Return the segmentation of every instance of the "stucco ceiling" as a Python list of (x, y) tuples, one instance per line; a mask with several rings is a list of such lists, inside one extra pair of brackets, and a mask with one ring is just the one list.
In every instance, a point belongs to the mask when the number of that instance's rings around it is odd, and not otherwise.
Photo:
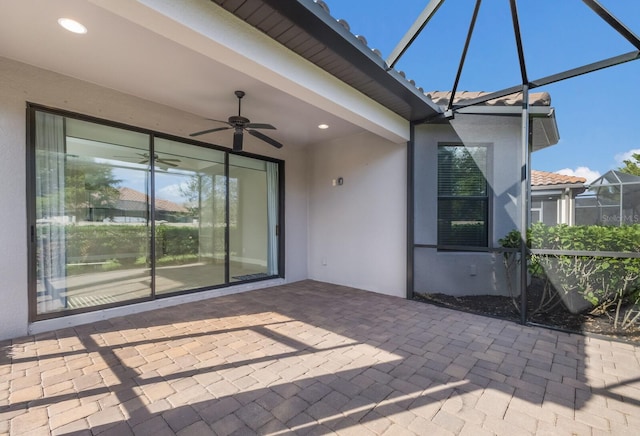
[[(232, 91), (239, 89), (248, 93), (243, 101), (243, 114), (254, 122), (271, 123), (279, 129), (268, 134), (289, 147), (298, 147), (361, 132), (363, 128), (304, 101), (291, 94), (275, 88), (239, 71), (129, 20), (125, 14), (115, 14), (87, 0), (59, 0), (53, 1), (31, 0), (0, 0), (0, 56), (16, 60), (113, 89), (185, 111), (202, 117), (201, 130), (216, 126), (205, 118), (225, 119), (237, 111), (237, 100)], [(86, 35), (73, 34), (61, 28), (56, 22), (59, 17), (71, 17), (81, 22), (89, 29)], [(229, 146), (232, 137), (226, 132), (218, 132), (198, 138), (205, 141)], [(326, 123), (331, 127), (326, 130), (317, 129), (319, 123)]]

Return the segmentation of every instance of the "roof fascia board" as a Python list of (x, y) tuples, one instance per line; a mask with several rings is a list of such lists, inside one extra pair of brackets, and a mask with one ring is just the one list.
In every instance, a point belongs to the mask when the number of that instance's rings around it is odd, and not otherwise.
[[(516, 106), (472, 106), (466, 107), (456, 110), (456, 113), (463, 114), (494, 115), (522, 116), (522, 108), (520, 104)], [(549, 116), (553, 115), (554, 111), (553, 107), (547, 106), (529, 106), (529, 111), (531, 116), (538, 117)]]
[(225, 65), (279, 90), (363, 128), (394, 143), (401, 143), (409, 140), (410, 132), (408, 121), (285, 47), (229, 12), (208, 0), (185, 0), (178, 2), (167, 0), (89, 0), (90, 2), (203, 55), (214, 61)]
[(537, 185), (532, 185), (531, 189), (539, 195), (552, 195), (557, 191), (563, 191), (567, 189), (584, 189), (586, 184), (580, 183), (576, 184), (559, 184)]
[(396, 95), (401, 96), (412, 106), (424, 107), (425, 114), (417, 114), (415, 119), (442, 112), (441, 108), (433, 102), (397, 72), (388, 68), (386, 62), (360, 41), (350, 32), (328, 14), (312, 0), (283, 1), (279, 0), (263, 0), (263, 2), (294, 22), (302, 28), (310, 35), (330, 48), (345, 59), (349, 60), (353, 66), (368, 74), (370, 78)]

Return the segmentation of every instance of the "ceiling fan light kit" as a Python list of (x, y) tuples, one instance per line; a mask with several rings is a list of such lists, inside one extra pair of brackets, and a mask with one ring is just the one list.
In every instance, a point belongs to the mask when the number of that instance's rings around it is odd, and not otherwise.
[(273, 125), (265, 123), (252, 123), (248, 118), (241, 116), (241, 103), (242, 99), (245, 95), (244, 91), (238, 90), (234, 92), (238, 100), (238, 115), (230, 116), (227, 121), (211, 119), (209, 120), (227, 124), (229, 127), (223, 127), (208, 129), (190, 134), (189, 136), (194, 137), (218, 131), (225, 130), (234, 129), (232, 146), (234, 151), (242, 151), (243, 147), (243, 142), (244, 130), (253, 136), (277, 148), (284, 146), (279, 142), (262, 133), (254, 129), (264, 129), (277, 130)]

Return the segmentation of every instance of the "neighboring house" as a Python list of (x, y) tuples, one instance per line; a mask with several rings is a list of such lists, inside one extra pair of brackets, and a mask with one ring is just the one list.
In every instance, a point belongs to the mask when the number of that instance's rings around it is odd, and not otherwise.
[[(149, 200), (148, 195), (130, 188), (124, 187), (118, 189), (120, 195), (113, 209), (106, 210), (104, 213), (109, 220), (113, 222), (146, 222), (149, 212), (147, 207)], [(155, 201), (155, 219), (160, 221), (177, 222), (186, 222), (189, 216), (189, 211), (183, 206), (170, 201), (156, 198)]]
[[(236, 8), (237, 2), (196, 0), (183, 1), (25, 0), (5, 4), (0, 32), (0, 187), (5, 207), (0, 210), (0, 243), (5, 254), (0, 264), (3, 304), (0, 308), (0, 340), (184, 302), (307, 279), (336, 283), (401, 297), (411, 296), (413, 291), (496, 294), (506, 292), (497, 241), (518, 224), (521, 171), (521, 96), (499, 99), (457, 111), (453, 119), (445, 117), (447, 94), (425, 93), (392, 68), (371, 48), (330, 15), (323, 2), (251, 0)], [(159, 261), (152, 232), (146, 226), (105, 226), (102, 232), (87, 235), (71, 223), (46, 221), (46, 217), (69, 216), (69, 184), (88, 191), (110, 176), (134, 186), (149, 182), (150, 196), (122, 195), (118, 208), (133, 213), (135, 208), (157, 211), (148, 224), (152, 228), (163, 219), (161, 212), (182, 212), (160, 200), (162, 189), (190, 186), (183, 204), (197, 204), (197, 244), (175, 232), (184, 265), (145, 264)], [(556, 144), (558, 135), (549, 95), (545, 93), (531, 95), (531, 120), (534, 150)], [(278, 128), (266, 130), (271, 142), (254, 133), (244, 135), (243, 151), (233, 151), (234, 129), (217, 121), (239, 113), (234, 90), (245, 90), (241, 116)], [(72, 239), (78, 251), (109, 250), (109, 267), (71, 264), (66, 258)], [(87, 35), (74, 35), (60, 28), (55, 21), (70, 14), (88, 27)], [(93, 165), (94, 173), (71, 174), (66, 162), (73, 159)], [(114, 234), (108, 228), (124, 227), (128, 234)], [(458, 93), (459, 100), (481, 94)], [(212, 132), (195, 137), (189, 134), (207, 130)], [(149, 155), (159, 164), (149, 166)]]
[(615, 170), (611, 170), (589, 184), (588, 190), (576, 198), (576, 225), (601, 225), (614, 226), (640, 224), (640, 176), (625, 173)]
[(586, 189), (585, 185), (586, 179), (581, 177), (563, 175), (544, 171), (531, 170), (531, 223), (541, 222), (550, 226), (561, 224), (573, 225), (576, 224), (576, 196), (583, 193)]

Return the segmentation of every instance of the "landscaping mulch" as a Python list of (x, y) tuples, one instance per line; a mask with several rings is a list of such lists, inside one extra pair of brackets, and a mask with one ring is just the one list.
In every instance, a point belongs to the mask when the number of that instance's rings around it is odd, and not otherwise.
[[(543, 286), (540, 280), (534, 279), (527, 291), (528, 323), (544, 326), (569, 332), (588, 333), (605, 336), (610, 339), (615, 339), (635, 343), (640, 343), (640, 323), (636, 323), (633, 327), (623, 330), (614, 328), (612, 315), (608, 314), (598, 316), (585, 313), (572, 313), (561, 304), (557, 305), (554, 309), (534, 314), (530, 314), (538, 305)], [(439, 293), (415, 293), (414, 300), (433, 304), (466, 312), (519, 322), (522, 318), (511, 297), (490, 295), (464, 296), (457, 297)], [(628, 310), (632, 308), (624, 308)]]

